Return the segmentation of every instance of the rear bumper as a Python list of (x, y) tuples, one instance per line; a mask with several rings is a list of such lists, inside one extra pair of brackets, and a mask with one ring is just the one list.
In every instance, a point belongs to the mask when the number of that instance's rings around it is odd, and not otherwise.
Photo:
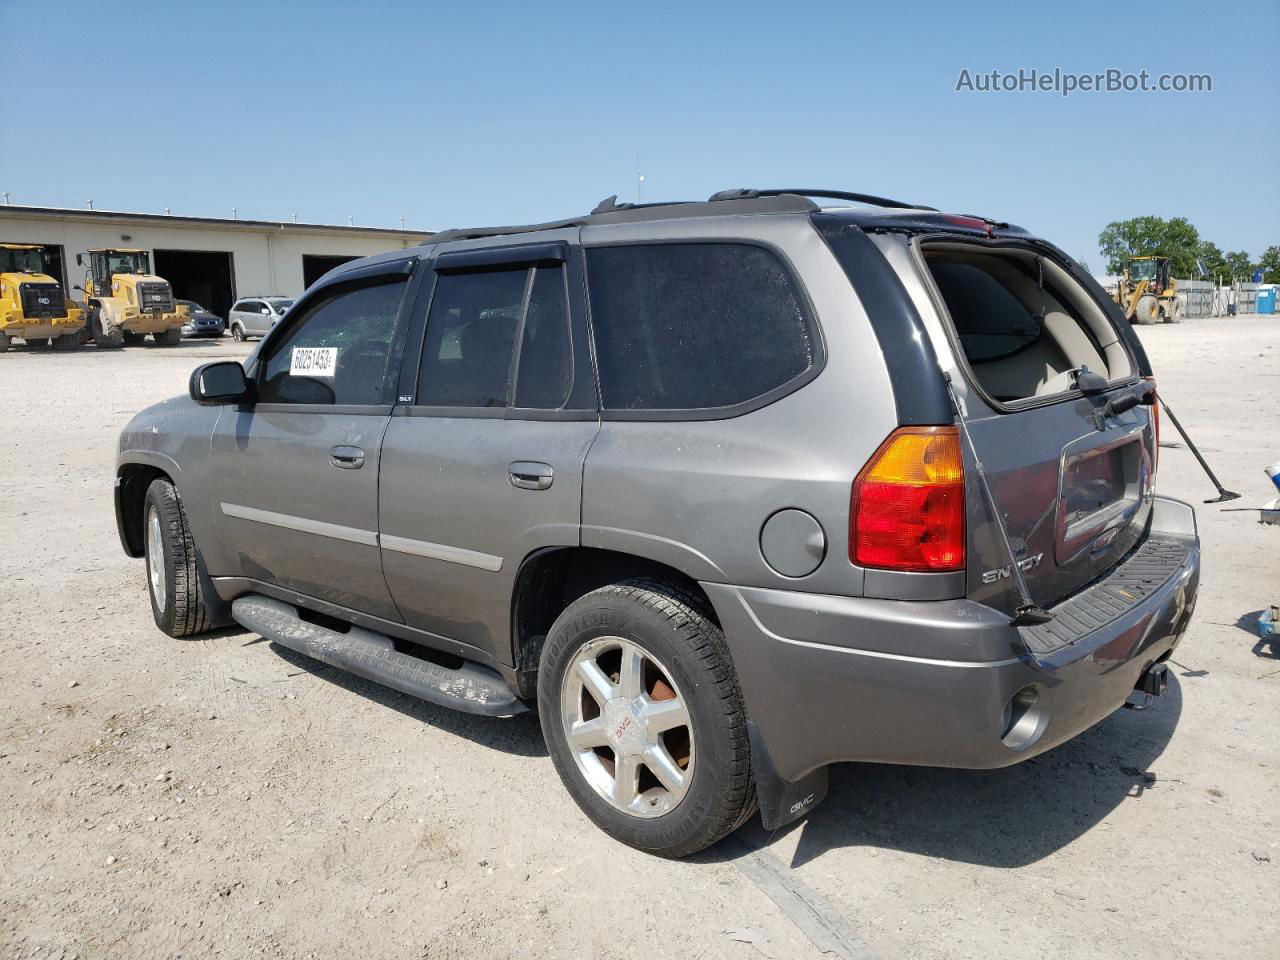
[(82, 315), (79, 311), (70, 311), (67, 316), (58, 318), (44, 318), (28, 320), (18, 320), (7, 325), (0, 331), (11, 337), (20, 337), (24, 339), (57, 337), (74, 332), (84, 326)]
[[(775, 771), (790, 782), (839, 760), (972, 768), (1007, 767), (1051, 748), (1090, 728), (1122, 705), (1142, 673), (1173, 650), (1190, 621), (1198, 588), (1200, 550), (1191, 506), (1157, 497), (1150, 534), (1183, 542), (1185, 557), (1161, 584), (1114, 618), (1053, 651), (1031, 656), (1026, 640), (1002, 613), (972, 601), (902, 602), (704, 584), (724, 628), (750, 716)], [(1029, 687), (1036, 703), (1012, 733), (1007, 729), (1019, 710), (1010, 700)]]

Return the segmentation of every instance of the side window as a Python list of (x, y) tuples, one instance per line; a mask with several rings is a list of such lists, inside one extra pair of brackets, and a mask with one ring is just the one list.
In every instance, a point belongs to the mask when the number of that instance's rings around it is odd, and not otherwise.
[(386, 402), (387, 367), (401, 303), (409, 280), (397, 277), (394, 281), (341, 289), (308, 307), (276, 343), (271, 344), (271, 355), (265, 360), (258, 392), (261, 403), (286, 403), (378, 405)]
[[(570, 338), (564, 271), (560, 266), (478, 272), (439, 274), (432, 298), (417, 391), (418, 405), (451, 407), (506, 408), (514, 393), (516, 407), (554, 409), (564, 406), (571, 382)], [(519, 343), (518, 364), (514, 353)]]
[(599, 247), (587, 250), (588, 284), (604, 408), (616, 410), (690, 410), (728, 407), (760, 397), (804, 374), (817, 361), (817, 336), (800, 291), (780, 259), (768, 249), (746, 244), (700, 242)]

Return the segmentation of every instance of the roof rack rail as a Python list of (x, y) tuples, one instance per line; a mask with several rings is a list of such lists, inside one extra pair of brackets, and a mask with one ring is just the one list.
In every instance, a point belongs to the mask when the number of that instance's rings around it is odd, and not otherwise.
[(936, 211), (934, 207), (900, 201), (862, 193), (835, 190), (803, 188), (767, 189), (740, 188), (719, 191), (709, 198), (709, 202), (721, 202), (731, 200), (751, 199), (784, 195), (795, 195), (806, 197), (847, 200), (886, 208), (913, 209)]

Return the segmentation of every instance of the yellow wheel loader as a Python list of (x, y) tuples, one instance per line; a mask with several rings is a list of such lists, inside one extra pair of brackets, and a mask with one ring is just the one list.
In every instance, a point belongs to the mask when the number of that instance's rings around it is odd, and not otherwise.
[[(99, 348), (117, 348), (127, 344), (140, 344), (149, 333), (158, 345), (173, 346), (180, 342), (187, 311), (176, 304), (169, 282), (151, 273), (149, 253), (145, 250), (124, 248), (96, 248), (88, 251), (89, 264), (84, 286), (78, 288), (85, 293), (89, 334)], [(84, 266), (84, 256), (77, 253), (77, 265)]]
[(79, 333), (84, 325), (83, 312), (67, 298), (60, 282), (44, 272), (45, 268), (43, 248), (37, 245), (0, 242), (0, 352), (7, 350), (13, 338), (21, 338), (30, 348), (41, 349), (52, 347), (58, 350), (75, 349), (79, 344)]
[(1177, 293), (1177, 283), (1171, 274), (1169, 258), (1156, 256), (1131, 257), (1127, 268), (1117, 284), (1115, 298), (1130, 322), (1145, 325), (1167, 322), (1179, 322), (1185, 313), (1185, 297)]

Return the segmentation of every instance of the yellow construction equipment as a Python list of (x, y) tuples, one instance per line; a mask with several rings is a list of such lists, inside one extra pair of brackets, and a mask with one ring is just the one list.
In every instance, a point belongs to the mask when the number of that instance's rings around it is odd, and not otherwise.
[(40, 245), (13, 243), (0, 243), (0, 352), (5, 352), (13, 338), (21, 338), (31, 348), (75, 349), (79, 344), (79, 332), (84, 325), (83, 313), (66, 297), (60, 281), (45, 273), (44, 250)]
[(1145, 325), (1163, 322), (1179, 322), (1185, 312), (1185, 298), (1177, 292), (1177, 283), (1171, 274), (1169, 258), (1157, 256), (1130, 257), (1127, 268), (1117, 284), (1115, 300), (1123, 309), (1126, 317), (1130, 322)]
[[(149, 253), (145, 250), (126, 248), (97, 248), (88, 250), (89, 264), (83, 289), (90, 335), (101, 349), (141, 343), (149, 333), (158, 345), (172, 346), (180, 342), (187, 311), (175, 303), (171, 286), (166, 280), (151, 273)], [(85, 266), (83, 256), (77, 253), (77, 264)]]

